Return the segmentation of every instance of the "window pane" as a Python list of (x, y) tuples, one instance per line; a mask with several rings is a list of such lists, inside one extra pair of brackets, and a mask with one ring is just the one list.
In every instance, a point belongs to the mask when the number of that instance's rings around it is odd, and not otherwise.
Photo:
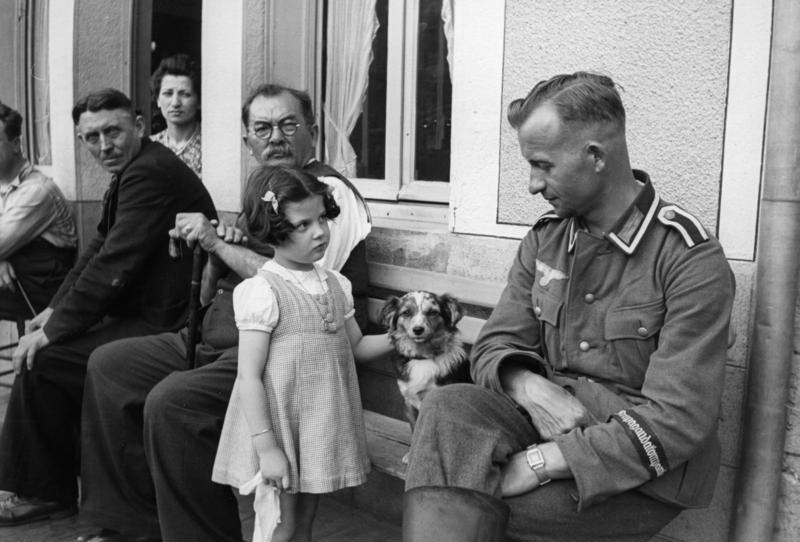
[(450, 74), (447, 58), (448, 45), (442, 18), (442, 0), (430, 1), (420, 1), (419, 12), (416, 103), (415, 148), (414, 178), (418, 180), (439, 181), (449, 182), (450, 164), (451, 108), (452, 90)]
[(380, 24), (374, 40), (372, 49), (373, 57), (370, 67), (368, 84), (362, 112), (349, 138), (350, 142), (357, 155), (357, 177), (364, 178), (381, 179), (385, 178), (386, 105), (387, 71), (388, 0), (377, 0), (375, 10)]

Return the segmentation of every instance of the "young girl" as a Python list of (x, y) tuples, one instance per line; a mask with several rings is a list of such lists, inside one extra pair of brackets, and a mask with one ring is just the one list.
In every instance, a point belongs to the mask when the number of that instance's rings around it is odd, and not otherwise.
[(242, 282), (234, 291), (234, 310), (239, 333), (238, 371), (223, 428), (212, 477), (214, 481), (241, 488), (259, 473), (266, 483), (280, 490), (280, 523), (272, 536), (275, 541), (309, 539), (319, 494), (362, 484), (369, 469), (363, 420), (353, 356), (362, 362), (388, 353), (391, 347), (386, 334), (363, 337), (355, 321), (351, 285), (343, 275), (315, 264), (324, 255), (329, 238), (328, 221), (337, 218), (339, 209), (325, 184), (303, 170), (285, 167), (259, 168), (249, 181), (263, 184), (263, 198), (243, 203), (247, 234), (274, 247), (274, 258), (265, 263), (257, 275)]

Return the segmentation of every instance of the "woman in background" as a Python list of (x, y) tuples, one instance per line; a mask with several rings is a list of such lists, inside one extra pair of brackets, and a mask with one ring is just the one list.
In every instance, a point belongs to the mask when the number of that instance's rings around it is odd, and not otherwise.
[(151, 89), (157, 104), (166, 123), (166, 129), (152, 136), (151, 139), (164, 145), (171, 150), (202, 179), (200, 104), (200, 68), (187, 54), (177, 54), (163, 59), (151, 77)]

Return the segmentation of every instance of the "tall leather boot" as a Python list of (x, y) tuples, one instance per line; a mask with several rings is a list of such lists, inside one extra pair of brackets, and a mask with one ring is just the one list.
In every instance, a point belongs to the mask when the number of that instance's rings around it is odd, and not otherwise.
[(505, 540), (505, 532), (509, 515), (509, 507), (499, 499), (480, 492), (454, 487), (415, 487), (404, 494), (403, 507), (403, 542), (499, 542)]

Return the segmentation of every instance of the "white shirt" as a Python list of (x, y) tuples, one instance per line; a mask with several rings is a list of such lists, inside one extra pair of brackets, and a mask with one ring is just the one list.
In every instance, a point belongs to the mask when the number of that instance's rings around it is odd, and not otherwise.
[(367, 237), (372, 227), (366, 210), (359, 199), (355, 195), (339, 178), (331, 176), (324, 176), (318, 178), (332, 188), (332, 194), (341, 212), (337, 218), (329, 222), (330, 228), (330, 240), (324, 257), (317, 262), (324, 269), (340, 270), (349, 257), (351, 252), (356, 245)]

